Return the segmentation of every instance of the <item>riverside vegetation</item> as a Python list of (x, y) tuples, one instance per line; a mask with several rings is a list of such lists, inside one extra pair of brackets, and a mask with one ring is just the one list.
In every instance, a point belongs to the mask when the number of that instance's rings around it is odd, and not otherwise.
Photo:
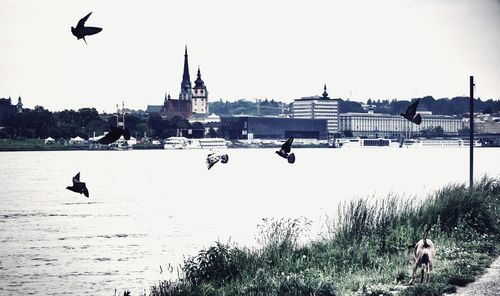
[[(426, 199), (406, 198), (391, 195), (381, 200), (362, 199), (346, 202), (340, 205), (335, 219), (328, 219), (326, 233), (319, 238), (306, 244), (300, 243), (300, 239), (308, 230), (310, 222), (305, 219), (263, 219), (256, 238), (261, 247), (253, 249), (240, 247), (230, 242), (225, 243), (217, 242), (212, 246), (185, 260), (178, 270), (178, 279), (162, 281), (150, 288), (150, 296), (171, 295), (440, 295), (447, 292), (454, 292), (457, 286), (463, 286), (475, 280), (500, 252), (500, 180), (484, 177), (476, 183), (472, 192), (463, 184), (451, 184), (437, 191)], [(433, 225), (429, 236), (437, 245), (437, 260), (430, 284), (407, 286), (410, 276), (411, 252), (415, 243), (421, 238), (425, 224)]]

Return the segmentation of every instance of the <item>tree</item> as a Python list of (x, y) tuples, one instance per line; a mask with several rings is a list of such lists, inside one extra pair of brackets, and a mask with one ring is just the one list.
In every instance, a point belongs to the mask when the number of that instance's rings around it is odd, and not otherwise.
[(84, 130), (88, 135), (93, 135), (94, 131), (96, 134), (97, 135), (101, 135), (108, 131), (109, 130), (108, 126), (106, 122), (98, 118), (98, 119), (90, 121), (85, 125)]
[(465, 127), (463, 128), (459, 130), (458, 129), (458, 134), (461, 135), (470, 135), (470, 129), (469, 127)]
[[(148, 123), (149, 127), (151, 128), (153, 132), (153, 136), (158, 137), (162, 135), (163, 130), (168, 129), (169, 127), (169, 122), (165, 120), (163, 120), (159, 114), (155, 113), (149, 116)], [(166, 137), (161, 137), (164, 138)]]
[(341, 99), (339, 99), (339, 112), (342, 113), (352, 112), (361, 113), (366, 113), (363, 108), (361, 104), (361, 103), (353, 101), (347, 100), (345, 101)]
[(353, 132), (350, 130), (344, 130), (343, 132), (345, 137), (353, 137)]
[(94, 108), (83, 108), (78, 110), (78, 124), (81, 126), (86, 126), (89, 122), (94, 121), (100, 120), (99, 115), (96, 109)]
[(136, 126), (136, 132), (141, 136), (145, 135), (147, 136), (151, 136), (153, 132), (153, 130), (148, 127), (147, 123), (143, 122), (142, 123), (138, 123)]
[(440, 126), (436, 126), (436, 127), (424, 129), (420, 132), (422, 136), (427, 137), (442, 137), (444, 134), (444, 129)]
[(198, 122), (194, 122), (191, 126), (192, 133), (191, 136), (193, 138), (203, 138), (203, 137), (205, 133), (205, 129), (202, 123)]

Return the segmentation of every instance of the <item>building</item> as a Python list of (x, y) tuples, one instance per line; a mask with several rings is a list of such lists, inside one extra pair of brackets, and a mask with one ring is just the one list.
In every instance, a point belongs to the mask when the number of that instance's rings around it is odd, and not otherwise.
[(172, 99), (169, 94), (165, 94), (164, 102), (163, 105), (148, 105), (146, 109), (146, 113), (158, 113), (162, 116), (170, 118), (174, 116), (179, 115), (185, 118), (189, 118), (194, 114), (208, 114), (208, 92), (204, 82), (201, 78), (200, 70), (198, 67), (197, 80), (196, 78), (194, 88), (192, 88), (189, 71), (187, 48), (187, 45), (185, 49), (183, 73), (181, 84), (181, 88), (178, 100)]
[(309, 139), (326, 139), (328, 135), (327, 128), (327, 120), (323, 119), (311, 119), (293, 118), (271, 117), (241, 116), (226, 117), (222, 116), (220, 124), (219, 135), (227, 139), (232, 140), (263, 139), (285, 139), (291, 137)]
[(22, 106), (23, 106), (21, 97), (18, 98), (18, 103), (15, 105), (12, 104), (12, 99), (9, 97), (8, 99), (2, 98), (0, 98), (0, 126), (3, 126), (9, 118), (13, 116), (16, 113), (21, 113), (23, 109)]
[(191, 84), (189, 71), (188, 60), (187, 47), (186, 45), (185, 50), (184, 61), (183, 76), (181, 84), (181, 90), (179, 96), (179, 100), (186, 100), (191, 101), (192, 97), (192, 86)]
[[(474, 114), (474, 133), (483, 135), (488, 134), (500, 134), (500, 114)], [(470, 123), (467, 118), (464, 122), (464, 128), (470, 128)]]
[(396, 138), (402, 136), (415, 135), (419, 134), (422, 130), (434, 128), (440, 126), (446, 135), (457, 135), (459, 131), (463, 126), (461, 117), (456, 116), (438, 115), (433, 115), (429, 112), (419, 112), (422, 117), (422, 124), (416, 125), (411, 123), (400, 115), (395, 115), (378, 113), (374, 113), (371, 109), (368, 113), (342, 113), (339, 117), (339, 130), (345, 134), (352, 132), (352, 136), (369, 137), (391, 137)]
[(195, 114), (208, 114), (208, 92), (203, 80), (201, 78), (200, 68), (198, 66), (197, 78), (195, 81), (195, 85), (193, 89), (192, 100), (192, 112)]
[(330, 137), (335, 133), (338, 132), (339, 112), (338, 104), (338, 99), (330, 99), (327, 92), (326, 83), (324, 89), (322, 96), (303, 97), (299, 99), (294, 100), (292, 107), (292, 118), (307, 118), (326, 119), (328, 126), (328, 133)]

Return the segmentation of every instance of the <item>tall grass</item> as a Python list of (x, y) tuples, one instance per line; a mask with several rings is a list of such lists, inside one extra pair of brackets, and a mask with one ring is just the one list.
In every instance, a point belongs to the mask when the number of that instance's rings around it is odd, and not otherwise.
[[(254, 249), (242, 248), (234, 244), (218, 242), (213, 246), (185, 260), (180, 277), (177, 281), (164, 281), (151, 288), (150, 295), (359, 295), (439, 295), (445, 291), (453, 291), (454, 287), (472, 281), (491, 261), (498, 254), (500, 238), (500, 180), (484, 177), (476, 183), (472, 192), (464, 185), (449, 185), (425, 199), (407, 198), (391, 195), (381, 200), (359, 199), (340, 204), (334, 219), (327, 221), (328, 234), (307, 244), (300, 244), (300, 237), (309, 231), (310, 222), (306, 219), (265, 219), (258, 227), (257, 241), (261, 247)], [(425, 224), (433, 226), (430, 235), (438, 249), (438, 260), (431, 284), (407, 287), (404, 283), (409, 280), (410, 252), (414, 245), (421, 238)]]

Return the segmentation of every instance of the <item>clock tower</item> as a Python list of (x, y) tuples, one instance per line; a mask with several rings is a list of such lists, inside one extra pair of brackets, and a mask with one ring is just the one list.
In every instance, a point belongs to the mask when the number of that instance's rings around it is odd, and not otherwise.
[(193, 89), (192, 95), (192, 99), (193, 113), (200, 114), (207, 114), (208, 112), (208, 92), (203, 80), (201, 78), (200, 68), (198, 66), (197, 78), (195, 81), (195, 85)]

